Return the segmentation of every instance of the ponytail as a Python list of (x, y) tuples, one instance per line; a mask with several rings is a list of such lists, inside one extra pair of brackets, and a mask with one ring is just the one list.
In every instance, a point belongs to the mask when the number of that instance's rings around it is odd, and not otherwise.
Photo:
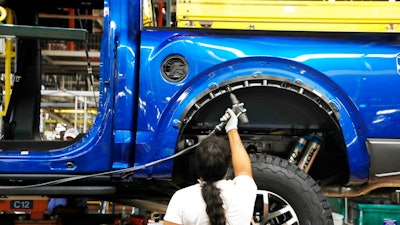
[(203, 182), (201, 191), (202, 193), (203, 198), (206, 204), (206, 211), (209, 218), (210, 222), (211, 225), (225, 225), (226, 223), (225, 211), (223, 207), (223, 201), (221, 197), (220, 196), (220, 191), (215, 185), (215, 183)]
[(224, 178), (231, 163), (231, 154), (228, 141), (218, 136), (213, 135), (202, 141), (195, 154), (195, 164), (199, 176), (202, 180), (201, 185), (201, 190), (203, 198), (206, 204), (206, 211), (211, 225), (226, 225), (225, 209), (223, 207), (223, 201), (220, 195), (220, 190), (215, 185), (216, 182)]

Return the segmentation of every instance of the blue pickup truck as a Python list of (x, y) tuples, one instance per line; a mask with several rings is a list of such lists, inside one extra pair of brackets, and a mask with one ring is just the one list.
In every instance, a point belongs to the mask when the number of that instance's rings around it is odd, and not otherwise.
[[(219, 124), (219, 119), (228, 107), (245, 107), (249, 123), (239, 123), (239, 130), (245, 146), (252, 160), (254, 176), (260, 192), (255, 213), (261, 224), (333, 224), (332, 214), (326, 197), (352, 197), (365, 195), (379, 188), (400, 188), (397, 178), (400, 173), (400, 36), (397, 32), (321, 32), (197, 29), (155, 26), (152, 8), (138, 0), (72, 1), (53, 1), (37, 0), (28, 7), (16, 1), (5, 1), (4, 6), (14, 10), (15, 28), (1, 26), (0, 35), (13, 35), (17, 37), (15, 74), (19, 77), (15, 81), (7, 113), (3, 118), (3, 137), (0, 141), (0, 195), (91, 196), (106, 199), (135, 199), (166, 204), (175, 191), (196, 182), (196, 174), (192, 165), (192, 149)], [(18, 33), (18, 26), (41, 29), (36, 22), (37, 13), (45, 7), (92, 7), (104, 10), (103, 33), (101, 42), (99, 74), (93, 74), (99, 83), (98, 114), (92, 128), (75, 141), (42, 141), (39, 131), (40, 95), (41, 91), (40, 46), (29, 30)], [(63, 39), (86, 37), (85, 32), (66, 29)], [(48, 32), (38, 38), (45, 39), (55, 33)], [(143, 25), (143, 17), (153, 22)]]

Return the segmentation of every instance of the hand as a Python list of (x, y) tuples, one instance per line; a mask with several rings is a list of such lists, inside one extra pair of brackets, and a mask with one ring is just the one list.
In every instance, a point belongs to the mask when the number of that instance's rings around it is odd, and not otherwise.
[(226, 111), (226, 113), (222, 116), (220, 120), (222, 122), (226, 122), (227, 120), (226, 126), (225, 124), (225, 129), (226, 133), (234, 129), (237, 129), (238, 121), (238, 119), (236, 115), (232, 109), (228, 108)]

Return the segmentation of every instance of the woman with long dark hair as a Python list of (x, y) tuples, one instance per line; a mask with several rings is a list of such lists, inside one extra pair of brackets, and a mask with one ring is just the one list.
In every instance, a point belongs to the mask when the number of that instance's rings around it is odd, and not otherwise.
[[(176, 192), (170, 200), (164, 220), (164, 225), (249, 225), (252, 217), (257, 188), (252, 176), (251, 162), (241, 140), (237, 129), (238, 119), (234, 112), (230, 109), (227, 109), (228, 118), (223, 117), (221, 120), (228, 119), (225, 128), (228, 137), (229, 143), (223, 138), (213, 135), (202, 141), (198, 147), (195, 154), (195, 164), (199, 177), (199, 183), (182, 189)], [(227, 171), (232, 162), (235, 178), (232, 180), (226, 179)]]

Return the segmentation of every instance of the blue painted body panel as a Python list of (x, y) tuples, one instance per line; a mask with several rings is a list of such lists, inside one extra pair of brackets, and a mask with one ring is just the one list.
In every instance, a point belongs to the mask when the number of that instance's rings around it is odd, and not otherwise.
[[(148, 137), (147, 141), (141, 141), (136, 148), (136, 155), (145, 155), (155, 150), (153, 154), (161, 157), (160, 152), (166, 156), (173, 152), (179, 130), (174, 128), (174, 120), (178, 120), (187, 104), (213, 83), (218, 83), (240, 76), (247, 76), (256, 72), (264, 74), (275, 75), (301, 81), (326, 96), (338, 106), (341, 117), (340, 122), (346, 143), (351, 173), (350, 178), (354, 181), (362, 181), (368, 178), (369, 159), (365, 144), (366, 138), (400, 138), (400, 130), (394, 121), (399, 119), (400, 100), (399, 95), (400, 76), (398, 71), (400, 46), (387, 40), (371, 41), (367, 38), (354, 36), (354, 40), (349, 39), (351, 34), (346, 38), (326, 38), (315, 33), (313, 37), (278, 35), (253, 36), (243, 35), (236, 37), (232, 33), (214, 32), (204, 33), (187, 31), (144, 30), (141, 37), (140, 103), (138, 118), (138, 136)], [(160, 73), (160, 66), (163, 59), (172, 54), (180, 54), (187, 59), (189, 66), (189, 74), (186, 79), (176, 84), (164, 80)], [(273, 57), (277, 63), (266, 68), (258, 68), (254, 65), (246, 67), (251, 61), (263, 61), (270, 61)], [(234, 70), (218, 72), (220, 67), (228, 68), (242, 61), (249, 61)], [(292, 73), (280, 70), (287, 66), (300, 67), (299, 71)], [(214, 75), (211, 80), (207, 74), (212, 71)], [(163, 146), (163, 152), (157, 149)], [(171, 110), (175, 110), (175, 114), (171, 114)], [(169, 132), (166, 138), (165, 132)], [(153, 143), (148, 145), (142, 143)]]
[[(348, 34), (329, 34), (310, 33), (306, 35), (302, 33), (276, 33), (261, 32), (254, 36), (250, 31), (236, 32), (210, 31), (206, 32), (172, 29), (141, 29), (139, 21), (139, 1), (129, 0), (105, 0), (104, 33), (101, 47), (100, 98), (99, 115), (93, 127), (83, 139), (66, 148), (52, 151), (36, 151), (23, 154), (19, 151), (7, 152), (0, 152), (1, 167), (0, 173), (82, 173), (92, 173), (140, 165), (172, 155), (175, 151), (179, 130), (177, 123), (182, 117), (188, 105), (197, 97), (211, 86), (233, 78), (248, 76), (255, 73), (284, 77), (293, 80), (299, 80), (328, 98), (338, 108), (340, 116), (339, 121), (347, 147), (351, 181), (362, 182), (368, 179), (370, 162), (365, 144), (366, 138), (400, 138), (400, 64), (399, 60), (400, 48), (400, 40), (392, 37), (396, 34), (372, 38), (366, 35)], [(161, 63), (168, 55), (179, 54), (187, 60), (189, 65), (189, 75), (181, 81), (174, 83), (164, 79), (160, 72)], [(172, 172), (172, 160), (134, 173), (138, 177), (169, 177)], [(65, 169), (64, 164), (72, 160), (77, 167)], [(268, 62), (268, 66), (262, 66), (264, 62)]]

